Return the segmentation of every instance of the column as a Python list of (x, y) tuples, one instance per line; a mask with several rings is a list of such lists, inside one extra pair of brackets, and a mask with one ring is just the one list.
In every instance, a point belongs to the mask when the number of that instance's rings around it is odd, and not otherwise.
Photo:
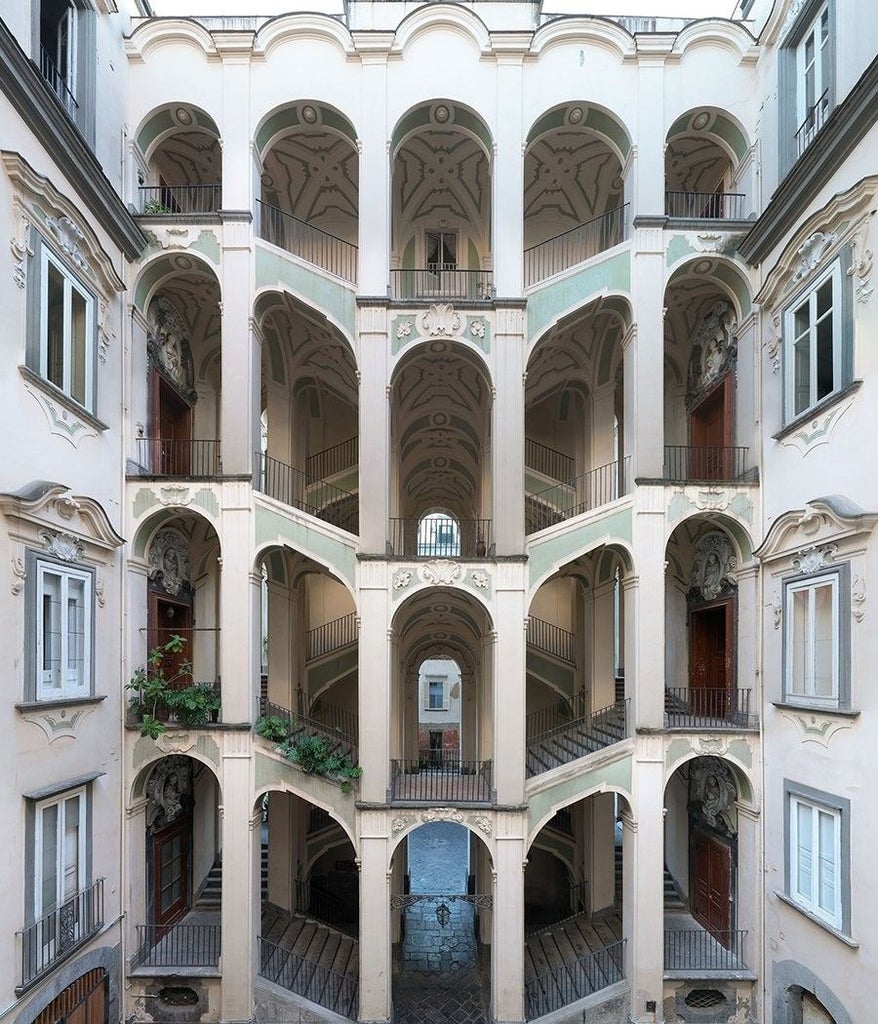
[(363, 37), (356, 33), (361, 60), (360, 84), (362, 101), (361, 116), (361, 149), (359, 175), (359, 250), (358, 290), (361, 295), (386, 297), (389, 280), (391, 237), (391, 210), (390, 203), (391, 179), (386, 102), (386, 52), (365, 53), (363, 48), (384, 45), (368, 37), (378, 35), (370, 33)]
[(592, 446), (590, 468), (595, 468), (609, 464), (615, 459), (614, 419), (615, 415), (615, 380), (594, 389), (592, 397), (592, 419), (591, 430)]
[(743, 948), (743, 961), (750, 970), (758, 971), (761, 959), (762, 940), (760, 904), (761, 900), (761, 888), (760, 881), (764, 878), (761, 851), (760, 811), (758, 802), (739, 799), (736, 804), (738, 827), (738, 847), (736, 917), (736, 928), (747, 932)]
[(587, 802), (587, 850), (589, 890), (589, 910), (593, 914), (612, 909), (615, 902), (615, 835), (614, 796), (611, 792), (593, 795)]
[[(758, 657), (759, 606), (758, 589), (758, 565), (754, 561), (737, 572), (738, 591), (737, 608), (737, 636), (731, 639), (736, 653), (734, 686), (740, 700), (747, 702), (735, 707), (752, 716), (750, 721), (755, 723), (761, 706), (761, 687), (756, 684), (760, 681)], [(741, 690), (749, 690), (749, 695), (742, 694)]]
[(261, 347), (251, 318), (250, 299), (253, 292), (253, 274), (250, 223), (241, 219), (224, 219), (221, 274), (222, 292), (220, 437), (223, 474), (251, 477), (253, 455), (261, 446), (259, 421), (261, 409)]
[(359, 679), (359, 761), (364, 773), (360, 781), (360, 801), (384, 804), (387, 797), (390, 752), (389, 745), (391, 704), (388, 623), (388, 597), (385, 585), (385, 566), (383, 562), (360, 562), (361, 574), (360, 586)]
[(268, 899), (273, 903), (287, 910), (294, 909), (294, 895), (292, 883), (294, 873), (293, 854), (295, 847), (296, 831), (294, 824), (293, 802), (295, 798), (292, 794), (276, 791), (269, 794)]
[(223, 117), (220, 125), (222, 156), (222, 210), (227, 211), (246, 211), (249, 220), (252, 204), (252, 161), (250, 143), (250, 61), (252, 46), (252, 34), (247, 32), (221, 34), (215, 41), (223, 63), (222, 101)]
[(497, 112), (495, 154), (492, 171), (492, 255), (495, 291), (498, 296), (511, 297), (522, 295), (524, 181), (521, 125), (522, 53), (501, 53), (497, 54)]
[(591, 664), (590, 668), (592, 701), (591, 706), (594, 711), (613, 705), (615, 698), (614, 657), (614, 579), (594, 587), (591, 592), (592, 617), (593, 627), (591, 631), (592, 642), (588, 646)]
[(220, 673), (222, 681), (222, 722), (227, 723), (251, 722), (256, 709), (254, 700), (260, 669), (257, 639), (259, 618), (256, 612), (260, 602), (261, 575), (251, 571), (251, 516), (248, 485), (241, 481), (227, 481), (223, 487), (223, 503), (221, 537), (220, 610)]
[(496, 566), (496, 582), (495, 589), (497, 638), (494, 651), (493, 721), (494, 780), (497, 804), (509, 806), (521, 804), (524, 800), (525, 758), (525, 715), (526, 701), (525, 678), (526, 639), (525, 594), (523, 587), (524, 564), (499, 562)]
[(359, 458), (360, 548), (362, 552), (385, 555), (388, 535), (390, 460), (390, 400), (388, 390), (389, 367), (386, 305), (370, 304), (358, 308), (360, 378), (359, 401), (360, 454)]
[[(626, 695), (635, 692), (633, 720), (637, 729), (662, 729), (664, 724), (665, 650), (665, 513), (664, 488), (659, 486), (645, 486), (638, 489), (636, 510), (634, 518), (634, 549), (637, 553), (638, 576), (635, 620), (626, 619), (626, 649), (632, 647), (633, 660), (626, 657)], [(629, 683), (628, 673), (633, 676)]]
[(498, 815), (495, 849), (495, 877), (493, 919), (494, 923), (491, 956), (491, 985), (493, 1020), (498, 1024), (524, 1021), (524, 840), (520, 837), (518, 816)]
[(494, 379), (492, 444), (493, 462), (493, 534), (495, 553), (499, 556), (523, 554), (524, 546), (524, 377), (525, 313), (523, 308), (507, 307), (496, 311), (493, 345), (494, 357)]
[(362, 1024), (381, 1024), (390, 1020), (392, 993), (390, 902), (390, 886), (392, 875), (387, 863), (387, 844), (383, 812), (365, 811), (361, 823), (360, 862), (360, 956), (359, 1019)]

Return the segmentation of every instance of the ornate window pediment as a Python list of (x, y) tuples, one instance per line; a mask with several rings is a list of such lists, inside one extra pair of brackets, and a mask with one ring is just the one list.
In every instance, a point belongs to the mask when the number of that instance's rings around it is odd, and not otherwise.
[(763, 542), (754, 554), (763, 561), (768, 562), (784, 558), (799, 562), (799, 571), (812, 571), (819, 558), (821, 566), (825, 564), (829, 555), (826, 548), (833, 547), (831, 562), (840, 547), (850, 548), (847, 541), (866, 537), (878, 521), (878, 512), (867, 512), (846, 497), (839, 495), (830, 495), (811, 500), (803, 509), (788, 511), (776, 519)]

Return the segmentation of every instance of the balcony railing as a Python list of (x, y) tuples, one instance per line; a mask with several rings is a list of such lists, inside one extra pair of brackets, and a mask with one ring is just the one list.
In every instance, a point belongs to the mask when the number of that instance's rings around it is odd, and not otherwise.
[(664, 479), (675, 482), (698, 481), (744, 481), (755, 475), (755, 469), (746, 468), (748, 447), (702, 446), (690, 446), (674, 445), (665, 447)]
[(426, 268), (391, 270), (391, 298), (399, 300), (430, 299), (448, 299), (458, 301), (481, 301), (494, 299), (493, 272), (486, 270), (466, 270), (457, 268), (455, 264), (437, 264)]
[(733, 971), (746, 969), (744, 958), (744, 941), (748, 931), (741, 930), (716, 930), (711, 932), (699, 928), (664, 930), (664, 970), (669, 971)]
[(527, 1020), (535, 1019), (592, 994), (623, 979), (626, 939), (617, 942), (572, 961), (555, 966), (545, 973), (525, 982), (525, 1016)]
[(458, 519), (435, 515), (420, 519), (406, 518), (390, 518), (389, 523), (389, 537), (390, 555), (409, 558), (480, 558), (490, 554), (492, 547), (492, 519)]
[(602, 215), (524, 250), (524, 284), (528, 287), (553, 276), (622, 242), (628, 237), (628, 218), (629, 204), (624, 204)]
[(574, 634), (554, 624), (530, 615), (528, 619), (527, 632), (527, 643), (537, 649), (575, 665), (575, 644), (576, 638)]
[(43, 973), (65, 958), (83, 942), (100, 930), (104, 923), (103, 879), (99, 879), (20, 932), (21, 944), (21, 989), (26, 988)]
[(795, 133), (796, 157), (801, 157), (823, 126), (829, 113), (829, 94), (827, 89), (807, 112), (804, 120)]
[(40, 70), (43, 77), (63, 105), (68, 116), (75, 122), (77, 116), (78, 104), (65, 76), (58, 68), (48, 51), (41, 44), (40, 51)]
[[(570, 710), (571, 717), (565, 720), (560, 705), (529, 715), (526, 720), (526, 773), (529, 778), (595, 752), (619, 742), (628, 735), (628, 703), (627, 699), (593, 712), (583, 712), (584, 698), (580, 697), (572, 703)], [(558, 719), (552, 716), (558, 712)]]
[(331, 524), (353, 533), (358, 532), (358, 519), (359, 503), (357, 495), (320, 480), (315, 480), (305, 473), (262, 453), (256, 453), (257, 469), (257, 489), (269, 496)]
[(316, 453), (308, 457), (305, 464), (305, 473), (313, 479), (323, 480), (357, 466), (359, 457), (359, 439), (357, 435), (346, 440)]
[[(559, 924), (569, 921), (586, 913), (588, 906), (589, 883), (586, 879), (569, 887), (567, 899), (560, 907), (550, 902), (532, 911), (530, 915), (536, 919), (532, 926), (526, 923), (525, 934), (527, 938), (555, 929)], [(550, 821), (545, 827), (551, 827)]]
[(307, 634), (307, 659), (312, 660), (355, 643), (357, 639), (357, 618), (356, 613), (351, 613), (309, 630)]
[(293, 953), (291, 949), (279, 946), (260, 936), (259, 941), (259, 974), (274, 983), (283, 987), (348, 1019), (358, 1020), (358, 979), (356, 974), (350, 976), (339, 974), (299, 955)]
[(212, 479), (222, 474), (221, 442), (215, 439), (197, 440), (186, 439), (141, 437), (137, 439), (138, 465), (139, 475), (181, 479)]
[(668, 217), (682, 219), (715, 219), (738, 220), (744, 219), (745, 194), (716, 192), (710, 193), (687, 191), (665, 191), (665, 212)]
[(309, 916), (347, 934), (357, 937), (358, 932), (357, 909), (331, 893), (315, 887), (312, 883), (297, 879), (295, 883), (296, 899), (296, 909), (298, 913)]
[(351, 243), (264, 202), (256, 200), (257, 230), (259, 237), (348, 282), (357, 283), (358, 247)]
[(744, 729), (754, 729), (758, 727), (758, 715), (751, 712), (751, 691), (747, 689), (668, 687), (665, 692), (665, 711), (668, 728), (704, 728), (737, 730)]
[(442, 756), (432, 757), (428, 754), (416, 760), (391, 760), (390, 802), (416, 802), (463, 804), (491, 804), (493, 799), (492, 761), (461, 760), (457, 756), (443, 752), (436, 752)]
[(221, 952), (221, 924), (195, 924), (181, 923), (170, 926), (136, 925), (137, 947), (131, 961), (131, 968), (153, 967), (170, 968), (217, 968)]
[(285, 719), (289, 724), (291, 738), (295, 741), (298, 737), (311, 736), (326, 740), (331, 754), (337, 752), (357, 762), (357, 737), (358, 723), (356, 715), (350, 712), (342, 712), (342, 709), (332, 709), (339, 714), (329, 713), (325, 719), (319, 710), (313, 711), (311, 716), (297, 714), (287, 708), (264, 699), (260, 699), (260, 715), (264, 717), (270, 716)]
[(216, 213), (221, 209), (222, 198), (222, 186), (218, 184), (190, 184), (175, 186), (164, 185), (156, 186), (140, 186), (138, 190), (139, 201), (138, 212), (145, 215), (162, 216), (209, 214)]
[(628, 492), (628, 480), (630, 457), (606, 464), (568, 482), (556, 485), (526, 497), (526, 525), (528, 533), (533, 533), (614, 501)]
[(575, 462), (574, 458), (562, 452), (526, 437), (525, 442), (525, 466), (542, 475), (558, 481), (564, 481), (571, 480), (575, 473)]

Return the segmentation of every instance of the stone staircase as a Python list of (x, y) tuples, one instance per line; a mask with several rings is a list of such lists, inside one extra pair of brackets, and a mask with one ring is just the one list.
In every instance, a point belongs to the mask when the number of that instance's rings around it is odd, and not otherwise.
[(527, 777), (532, 777), (595, 752), (620, 741), (625, 738), (625, 703), (621, 702), (594, 714), (559, 726), (547, 733), (530, 740), (527, 745), (526, 758)]
[[(221, 907), (222, 881), (222, 858), (219, 854), (198, 889), (193, 904), (193, 910), (210, 910), (219, 911)], [(268, 850), (267, 845), (263, 844), (261, 850), (261, 900), (266, 901), (268, 893)]]
[(688, 905), (677, 883), (666, 866), (664, 866), (664, 908), (666, 912), (671, 912), (684, 911), (688, 909)]

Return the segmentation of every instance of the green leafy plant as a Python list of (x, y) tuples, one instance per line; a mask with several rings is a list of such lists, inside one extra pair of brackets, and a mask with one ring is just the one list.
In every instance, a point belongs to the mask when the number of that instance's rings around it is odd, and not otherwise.
[[(180, 686), (181, 681), (191, 676), (192, 662), (168, 657), (182, 654), (187, 640), (175, 633), (165, 643), (150, 649), (146, 665), (137, 669), (126, 687), (131, 693), (129, 709), (133, 717), (139, 721), (141, 734), (155, 740), (168, 729), (161, 716), (164, 711), (172, 711), (181, 724), (192, 726), (208, 724), (221, 705), (220, 698), (210, 683), (194, 683), (187, 686)], [(175, 666), (169, 675), (168, 664)]]
[(289, 721), (281, 716), (270, 715), (259, 718), (254, 726), (255, 732), (270, 742), (276, 743), (276, 751), (306, 773), (326, 776), (340, 781), (342, 792), (349, 793), (352, 788), (351, 782), (361, 777), (362, 769), (346, 754), (337, 748), (332, 748), (329, 741), (322, 737), (298, 732), (295, 720)]
[(270, 742), (277, 743), (282, 743), (289, 737), (290, 723), (288, 719), (278, 715), (269, 715), (258, 718), (253, 727), (256, 733)]
[(144, 208), (143, 212), (146, 214), (157, 215), (169, 214), (173, 211), (157, 198), (148, 198), (144, 204)]

